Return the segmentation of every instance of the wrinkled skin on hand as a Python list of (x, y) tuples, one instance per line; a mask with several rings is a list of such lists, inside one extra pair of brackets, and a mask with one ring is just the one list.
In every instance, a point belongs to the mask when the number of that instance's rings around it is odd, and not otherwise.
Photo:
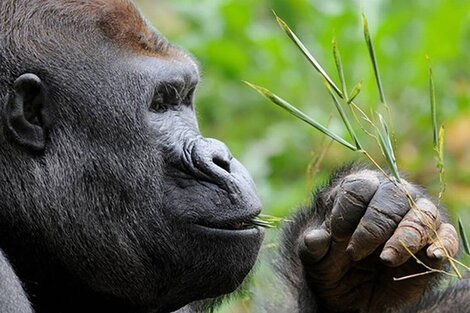
[[(313, 220), (300, 234), (298, 252), (306, 273), (308, 285), (317, 299), (321, 311), (336, 312), (383, 312), (387, 309), (415, 303), (419, 299), (435, 278), (435, 274), (415, 277), (401, 281), (394, 281), (394, 279), (426, 271), (424, 267), (418, 264), (411, 256), (410, 251), (426, 264), (436, 269), (442, 269), (447, 263), (447, 255), (455, 256), (458, 249), (458, 238), (454, 227), (446, 222), (445, 214), (439, 210), (430, 198), (423, 190), (404, 181), (402, 186), (379, 172), (368, 170), (362, 170), (335, 179), (318, 197), (316, 206), (323, 209), (323, 220)], [(440, 240), (436, 240), (437, 233)]]

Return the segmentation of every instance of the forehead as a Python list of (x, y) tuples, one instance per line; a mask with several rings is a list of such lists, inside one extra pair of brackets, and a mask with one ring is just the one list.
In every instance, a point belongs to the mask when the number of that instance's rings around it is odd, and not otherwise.
[(97, 18), (97, 23), (104, 35), (125, 49), (131, 50), (137, 53), (147, 55), (154, 55), (162, 57), (175, 57), (185, 55), (182, 51), (172, 46), (151, 27), (133, 3), (127, 0), (98, 0), (92, 8)]
[(132, 53), (144, 56), (155, 57), (160, 59), (173, 60), (185, 64), (189, 72), (194, 72), (197, 77), (200, 72), (198, 64), (192, 57), (182, 50), (173, 46), (164, 38), (158, 34), (155, 30), (145, 19), (137, 8), (131, 1), (125, 0), (97, 0), (102, 3), (97, 9), (96, 15), (98, 18), (98, 25), (101, 31), (110, 39), (118, 44), (122, 49), (131, 51)]

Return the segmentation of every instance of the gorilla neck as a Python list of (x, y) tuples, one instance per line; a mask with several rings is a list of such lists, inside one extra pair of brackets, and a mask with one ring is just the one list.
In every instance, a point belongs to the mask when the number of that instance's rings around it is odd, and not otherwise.
[[(22, 275), (18, 275), (27, 294), (35, 313), (85, 313), (155, 313), (172, 312), (178, 309), (178, 307), (154, 307), (151, 309), (134, 305), (117, 297), (101, 294), (93, 291), (88, 287), (83, 285), (62, 271), (56, 268), (54, 273), (43, 271), (44, 276), (40, 277), (35, 275), (31, 276), (22, 271)], [(162, 298), (161, 305), (167, 302)], [(43, 278), (48, 276), (48, 280)]]
[(61, 312), (78, 313), (86, 312), (95, 313), (104, 313), (108, 312), (122, 313), (145, 312), (122, 302), (118, 299), (108, 298), (103, 298), (102, 296), (90, 293), (87, 290), (73, 289), (66, 291), (53, 293), (57, 291), (52, 288), (49, 290), (43, 290), (35, 297), (31, 299), (36, 313), (57, 313)]
[(26, 288), (31, 296), (29, 296), (36, 313), (61, 313), (65, 312), (72, 313), (81, 313), (85, 312), (94, 313), (140, 313), (145, 311), (129, 304), (115, 297), (104, 296), (93, 292), (87, 288), (71, 280), (66, 282), (58, 278), (57, 281), (44, 284), (38, 283), (27, 284)]

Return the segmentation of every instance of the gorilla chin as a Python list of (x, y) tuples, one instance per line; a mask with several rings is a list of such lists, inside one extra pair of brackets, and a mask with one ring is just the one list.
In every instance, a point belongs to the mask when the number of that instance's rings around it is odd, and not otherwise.
[[(206, 255), (206, 260), (205, 271), (209, 272), (207, 277), (211, 277), (206, 290), (204, 290), (203, 298), (210, 297), (208, 298), (217, 297), (235, 291), (243, 282), (254, 266), (264, 237), (264, 231), (256, 227), (247, 229), (239, 230), (216, 229), (195, 225), (194, 229), (195, 239), (201, 240), (205, 243), (200, 247), (200, 255)], [(221, 268), (220, 264), (226, 264)]]
[[(205, 290), (202, 298), (208, 298), (217, 297), (235, 291), (243, 282), (254, 266), (264, 237), (264, 231), (262, 228), (250, 225), (246, 219), (235, 221), (231, 221), (224, 224), (210, 225), (192, 224), (191, 231), (194, 236), (194, 240), (199, 243), (199, 255), (205, 257), (200, 261), (206, 263), (205, 268), (208, 272), (206, 277), (211, 277), (209, 284)], [(204, 272), (204, 270), (198, 269), (199, 273)], [(220, 264), (225, 264), (221, 268)]]
[[(184, 246), (180, 247), (178, 255), (174, 259), (175, 264), (179, 264), (178, 272), (174, 272), (173, 280), (168, 281), (168, 289), (178, 297), (172, 299), (168, 299), (172, 309), (178, 308), (197, 300), (218, 298), (234, 292), (240, 287), (255, 265), (264, 236), (264, 230), (257, 227), (246, 227), (238, 228), (237, 223), (222, 229), (213, 225), (209, 226), (193, 223), (180, 226), (186, 230), (180, 229), (174, 233), (177, 241), (181, 240)], [(172, 287), (179, 288), (173, 292)]]

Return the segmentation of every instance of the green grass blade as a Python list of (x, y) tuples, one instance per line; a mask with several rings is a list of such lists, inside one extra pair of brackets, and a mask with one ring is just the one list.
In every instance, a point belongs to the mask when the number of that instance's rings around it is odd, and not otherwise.
[(347, 88), (345, 80), (344, 71), (343, 69), (341, 55), (335, 38), (333, 38), (332, 43), (333, 49), (333, 53), (339, 77), (343, 95), (345, 99), (345, 101), (349, 102)]
[(467, 254), (470, 255), (470, 244), (466, 234), (466, 232), (462, 221), (459, 217), (458, 221), (459, 227), (459, 231), (461, 239), (463, 246), (464, 249)]
[(437, 149), (438, 157), (438, 167), (441, 171), (444, 167), (444, 136), (445, 130), (443, 125), (441, 125), (440, 129), (439, 127), (438, 140), (438, 145)]
[(269, 100), (287, 111), (296, 117), (302, 120), (308, 124), (315, 128), (324, 134), (351, 150), (357, 151), (356, 147), (331, 131), (316, 121), (312, 119), (289, 103), (283, 99), (273, 93), (267, 89), (250, 83), (248, 82), (244, 82), (249, 86), (255, 90)]
[(335, 94), (328, 84), (325, 84), (327, 88), (340, 115), (342, 120), (348, 131), (352, 139), (354, 140), (356, 147), (357, 150), (362, 150), (362, 146), (357, 135), (356, 134), (345, 111), (339, 101), (335, 95)]
[(437, 159), (436, 164), (439, 174), (440, 190), (438, 199), (439, 201), (440, 202), (444, 193), (446, 189), (445, 175), (444, 154), (444, 127), (443, 125), (439, 128), (438, 137), (438, 146), (436, 151), (437, 153)]
[(282, 218), (270, 215), (263, 214), (259, 214), (258, 217), (260, 219), (267, 222), (272, 223), (279, 223), (283, 221), (285, 219), (283, 218)]
[(428, 57), (429, 67), (429, 83), (430, 95), (431, 113), (433, 136), (434, 149), (439, 152), (439, 140), (437, 118), (436, 100), (435, 93), (435, 88), (433, 76), (433, 71), (430, 63), (430, 59)]
[(350, 104), (354, 101), (357, 96), (358, 96), (362, 89), (362, 81), (359, 81), (354, 87), (351, 93), (348, 98), (347, 103)]
[(262, 227), (263, 228), (272, 229), (270, 228), (275, 228), (276, 226), (275, 224), (268, 222), (265, 221), (261, 219), (255, 217), (254, 219), (250, 221), (245, 223), (245, 224)]
[(382, 83), (380, 77), (380, 73), (372, 40), (370, 34), (368, 26), (368, 23), (366, 18), (365, 15), (362, 15), (363, 29), (365, 39), (369, 53), (372, 63), (375, 77), (377, 86), (379, 91), (380, 99), (380, 101), (384, 104), (386, 104), (386, 102)]
[(343, 99), (343, 95), (340, 89), (336, 85), (319, 63), (308, 50), (305, 46), (293, 31), (289, 27), (286, 22), (276, 15), (275, 11), (274, 14), (279, 25), (285, 32), (288, 36), (296, 45), (307, 59), (320, 74), (328, 83), (335, 92), (339, 96)]
[(401, 181), (396, 160), (394, 153), (390, 135), (387, 125), (384, 119), (381, 114), (378, 114), (380, 123), (382, 130), (378, 129), (379, 139), (380, 145), (385, 156), (387, 162), (394, 176), (398, 182), (402, 182)]
[(430, 57), (426, 56), (428, 61), (429, 71), (429, 89), (430, 95), (431, 117), (432, 124), (433, 142), (433, 146), (436, 153), (437, 153), (436, 164), (439, 174), (439, 179), (441, 188), (439, 194), (439, 202), (440, 202), (445, 191), (446, 187), (444, 175), (445, 175), (444, 160), (444, 129), (443, 125), (438, 126), (437, 112), (437, 108), (435, 92), (435, 87)]

